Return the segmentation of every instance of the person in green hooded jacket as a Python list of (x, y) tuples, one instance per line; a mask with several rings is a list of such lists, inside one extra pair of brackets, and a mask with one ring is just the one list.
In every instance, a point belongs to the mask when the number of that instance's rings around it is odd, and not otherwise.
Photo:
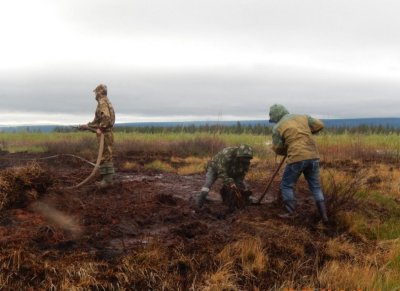
[(321, 189), (320, 179), (319, 155), (316, 143), (313, 136), (324, 128), (323, 122), (308, 115), (289, 114), (289, 111), (282, 105), (276, 104), (270, 107), (269, 117), (271, 123), (276, 123), (272, 131), (272, 149), (279, 155), (283, 155), (287, 156), (287, 164), (285, 168), (281, 183), (282, 196), (284, 205), (285, 213), (279, 216), (284, 218), (294, 216), (296, 207), (296, 200), (294, 194), (294, 187), (298, 180), (301, 174), (303, 174), (312, 193), (323, 222), (328, 222), (328, 219), (324, 195)]

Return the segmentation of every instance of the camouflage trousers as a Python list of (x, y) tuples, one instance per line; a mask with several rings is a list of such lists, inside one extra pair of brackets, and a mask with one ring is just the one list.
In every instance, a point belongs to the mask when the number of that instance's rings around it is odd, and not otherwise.
[[(113, 161), (112, 154), (112, 146), (114, 142), (113, 132), (109, 131), (111, 132), (104, 132), (104, 148), (103, 150), (101, 164), (106, 163), (112, 162)], [(100, 144), (100, 136), (98, 136), (98, 141)]]

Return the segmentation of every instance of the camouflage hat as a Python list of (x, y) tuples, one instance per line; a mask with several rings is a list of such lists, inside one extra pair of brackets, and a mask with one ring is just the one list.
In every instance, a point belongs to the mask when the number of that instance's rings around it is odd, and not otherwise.
[(237, 151), (236, 156), (238, 157), (242, 157), (253, 158), (253, 149), (249, 145), (243, 144), (237, 148)]
[(276, 123), (280, 121), (280, 120), (284, 115), (289, 114), (289, 111), (282, 105), (278, 104), (274, 104), (274, 105), (270, 107), (269, 118), (270, 116), (270, 122)]
[(107, 86), (103, 84), (99, 84), (93, 91), (93, 92), (102, 94), (107, 95)]

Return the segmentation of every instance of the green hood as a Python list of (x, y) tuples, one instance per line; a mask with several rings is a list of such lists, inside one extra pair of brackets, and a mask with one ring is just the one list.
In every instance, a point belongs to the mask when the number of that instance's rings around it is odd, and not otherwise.
[(289, 112), (283, 105), (275, 104), (274, 105), (270, 107), (270, 111), (269, 113), (270, 119), (269, 121), (273, 123), (278, 123), (284, 115), (289, 114)]

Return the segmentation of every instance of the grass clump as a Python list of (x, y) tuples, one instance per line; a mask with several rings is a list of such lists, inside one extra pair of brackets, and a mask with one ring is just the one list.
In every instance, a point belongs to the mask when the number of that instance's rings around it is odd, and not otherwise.
[(324, 253), (330, 257), (331, 258), (336, 259), (349, 257), (352, 258), (356, 257), (357, 252), (356, 247), (355, 245), (354, 245), (345, 238), (341, 237), (337, 237), (331, 239), (326, 242)]
[(204, 172), (207, 164), (208, 160), (207, 158), (200, 158), (190, 156), (182, 160), (183, 164), (183, 166), (179, 167), (178, 170), (178, 174), (181, 175), (187, 175), (196, 174)]
[(25, 166), (10, 168), (0, 172), (0, 209), (26, 206), (30, 202), (35, 200), (45, 193), (47, 188), (51, 185), (50, 173), (35, 162), (31, 162)]
[(138, 170), (140, 167), (140, 165), (138, 163), (130, 161), (126, 161), (122, 164), (121, 168), (124, 170), (130, 171), (134, 170)]
[(318, 280), (320, 285), (327, 289), (338, 290), (370, 290), (374, 284), (376, 276), (376, 269), (369, 265), (359, 265), (353, 262), (344, 262), (333, 260), (326, 264), (318, 275)]
[(176, 169), (169, 164), (160, 160), (156, 160), (144, 166), (147, 169), (149, 169), (164, 172), (175, 173), (176, 171)]
[(265, 271), (267, 263), (267, 256), (263, 248), (261, 239), (258, 237), (253, 238), (251, 237), (247, 237), (224, 247), (224, 249), (218, 254), (218, 258), (223, 264), (227, 264), (235, 260), (240, 267), (243, 273), (249, 275), (255, 275), (259, 274), (264, 271)]
[(203, 291), (221, 291), (219, 290), (233, 291), (240, 290), (240, 289), (237, 285), (236, 280), (236, 276), (231, 267), (231, 266), (227, 265), (222, 267), (215, 272), (207, 275), (205, 280), (206, 284), (200, 289)]

